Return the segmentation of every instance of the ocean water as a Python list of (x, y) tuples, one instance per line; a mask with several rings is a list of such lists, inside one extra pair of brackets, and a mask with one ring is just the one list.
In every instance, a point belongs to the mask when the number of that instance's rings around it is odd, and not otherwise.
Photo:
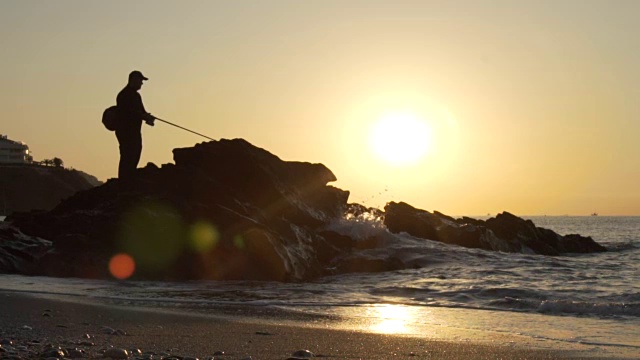
[(0, 275), (0, 290), (27, 292), (47, 296), (62, 296), (82, 301), (93, 301), (118, 305), (150, 307), (212, 314), (222, 308), (235, 310), (224, 313), (240, 317), (259, 314), (260, 320), (286, 322), (277, 314), (289, 314), (285, 318), (304, 326), (328, 327), (447, 340), (500, 344), (508, 346), (575, 350), (582, 355), (615, 358), (640, 358), (640, 217), (530, 217), (535, 224), (563, 234), (576, 233), (592, 237), (610, 251), (604, 253), (560, 256), (556, 257), (492, 252), (447, 245), (402, 234), (396, 235), (388, 233), (381, 220), (365, 216), (340, 219), (330, 226), (334, 230), (361, 239), (373, 236), (383, 239), (383, 247), (361, 251), (360, 256), (375, 259), (395, 258), (405, 264), (405, 269), (391, 272), (343, 274), (301, 283), (196, 281), (179, 283), (131, 281), (123, 282)]

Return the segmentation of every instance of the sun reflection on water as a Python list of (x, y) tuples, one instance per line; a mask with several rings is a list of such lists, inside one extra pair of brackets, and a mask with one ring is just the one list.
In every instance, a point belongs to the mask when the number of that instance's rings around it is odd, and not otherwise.
[(408, 334), (412, 332), (410, 324), (413, 323), (412, 319), (415, 321), (410, 307), (402, 305), (384, 304), (378, 304), (371, 307), (368, 315), (375, 321), (370, 325), (370, 330), (377, 333), (388, 334)]

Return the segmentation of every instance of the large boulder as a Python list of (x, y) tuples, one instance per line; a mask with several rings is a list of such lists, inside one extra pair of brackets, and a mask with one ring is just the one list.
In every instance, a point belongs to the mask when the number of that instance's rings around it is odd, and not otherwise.
[[(337, 179), (323, 164), (283, 161), (276, 156), (241, 139), (208, 142), (173, 151), (175, 164), (164, 165), (160, 168), (152, 164), (138, 170), (134, 178), (126, 180), (112, 179), (103, 185), (74, 195), (50, 211), (16, 214), (7, 219), (24, 234), (52, 241), (52, 249), (38, 259), (38, 265), (30, 273), (56, 276), (109, 277), (109, 261), (117, 254), (128, 254), (135, 262), (135, 276), (142, 278), (175, 279), (251, 279), (296, 280), (314, 277), (322, 274), (322, 261), (340, 250), (318, 231), (345, 210), (349, 193), (326, 184)], [(324, 254), (318, 255), (317, 248), (325, 249)]]
[(551, 230), (535, 226), (531, 220), (525, 220), (507, 212), (503, 212), (495, 217), (486, 220), (485, 225), (491, 231), (499, 238), (513, 244), (519, 244), (524, 248), (532, 249), (535, 253), (547, 255), (556, 255), (564, 253), (581, 253), (604, 252), (606, 248), (597, 243), (590, 237), (586, 237), (576, 234), (560, 235)]
[(415, 208), (405, 203), (390, 202), (385, 207), (385, 217), (384, 222), (390, 232), (397, 233), (404, 232), (416, 237), (472, 248), (506, 252), (531, 253), (546, 255), (558, 255), (564, 253), (586, 253), (607, 251), (604, 247), (596, 243), (592, 238), (574, 234), (562, 236), (548, 229), (536, 227), (532, 221), (523, 219), (507, 212), (502, 213), (485, 221), (469, 218), (455, 219), (436, 211), (432, 213), (428, 211)]
[(487, 234), (482, 227), (470, 223), (460, 224), (454, 219), (441, 213), (437, 212), (433, 213), (415, 208), (410, 205), (403, 202), (398, 203), (394, 202), (390, 202), (385, 207), (385, 215), (384, 222), (390, 232), (395, 233), (405, 232), (413, 236), (466, 247), (492, 250), (492, 246), (486, 238)]

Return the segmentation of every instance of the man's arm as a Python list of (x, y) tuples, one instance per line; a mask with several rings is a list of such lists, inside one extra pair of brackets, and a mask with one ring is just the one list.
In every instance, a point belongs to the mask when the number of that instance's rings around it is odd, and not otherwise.
[(143, 105), (141, 96), (138, 92), (134, 91), (126, 91), (129, 89), (125, 89), (118, 94), (117, 99), (117, 104), (119, 109), (124, 113), (127, 118), (136, 119), (142, 119), (150, 125), (153, 125), (153, 120), (155, 120), (155, 117), (148, 113)]
[(141, 110), (141, 117), (148, 125), (153, 126), (154, 126), (154, 121), (156, 118), (148, 112), (146, 110), (143, 104), (140, 94), (136, 93), (138, 95), (139, 103), (139, 107)]

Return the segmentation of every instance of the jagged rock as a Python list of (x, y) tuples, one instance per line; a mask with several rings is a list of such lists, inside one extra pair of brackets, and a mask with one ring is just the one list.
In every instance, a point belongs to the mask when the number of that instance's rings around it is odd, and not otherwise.
[(489, 229), (499, 238), (514, 244), (520, 244), (524, 247), (531, 249), (536, 253), (546, 255), (557, 255), (563, 253), (581, 253), (602, 252), (607, 249), (598, 244), (591, 238), (578, 235), (569, 235), (563, 236), (558, 234), (551, 230), (535, 226), (531, 220), (525, 220), (507, 212), (503, 212), (494, 218), (488, 219), (485, 223), (487, 228)]
[(390, 202), (385, 207), (385, 215), (384, 222), (388, 229), (394, 233), (405, 232), (413, 236), (472, 248), (480, 248), (490, 250), (491, 248), (490, 244), (483, 240), (483, 233), (476, 225), (470, 224), (459, 224), (453, 219), (438, 213), (433, 213), (423, 210), (417, 209), (408, 204), (402, 202), (400, 203)]
[(283, 161), (276, 156), (241, 139), (204, 142), (193, 147), (174, 150), (174, 163), (160, 167), (150, 164), (137, 171), (134, 178), (127, 180), (111, 179), (101, 186), (77, 193), (50, 211), (13, 214), (8, 220), (25, 234), (52, 241), (53, 248), (38, 260), (39, 265), (31, 274), (104, 278), (109, 276), (108, 262), (115, 253), (131, 254), (136, 263), (136, 277), (163, 279), (249, 279), (289, 280), (310, 278), (321, 274), (326, 256), (319, 259), (315, 247), (335, 247), (318, 233), (319, 229), (344, 212), (349, 193), (326, 184), (337, 179), (323, 164)]
[(558, 255), (562, 253), (586, 253), (607, 251), (604, 247), (598, 244), (591, 238), (573, 234), (564, 236), (558, 234), (548, 229), (536, 227), (532, 221), (523, 219), (507, 212), (503, 212), (495, 217), (485, 221), (469, 218), (455, 219), (438, 212), (431, 213), (425, 210), (417, 209), (406, 203), (389, 202), (385, 207), (385, 216), (384, 223), (391, 232), (396, 233), (405, 232), (413, 236), (465, 247), (507, 252), (532, 253), (547, 255)]
[(0, 222), (0, 273), (29, 273), (33, 270), (36, 261), (51, 249), (52, 242), (36, 237), (28, 236), (24, 234), (17, 229), (4, 222)]
[(606, 248), (596, 242), (590, 237), (585, 237), (581, 235), (577, 234), (569, 234), (562, 237), (559, 244), (562, 253), (583, 253), (602, 252), (606, 251)]

